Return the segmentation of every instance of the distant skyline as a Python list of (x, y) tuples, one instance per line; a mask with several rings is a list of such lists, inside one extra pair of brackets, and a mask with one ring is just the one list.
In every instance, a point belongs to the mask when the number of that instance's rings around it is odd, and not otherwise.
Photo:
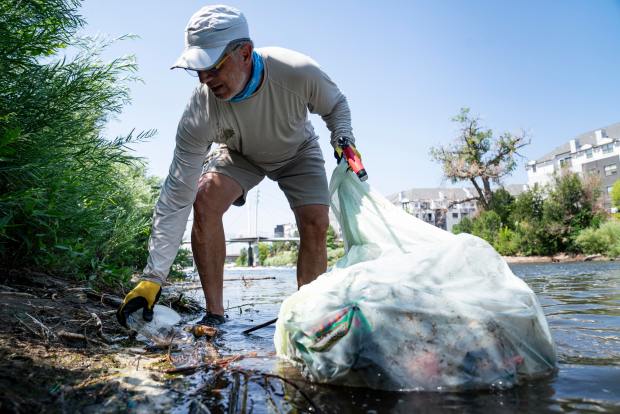
[[(450, 121), (465, 105), (482, 118), (482, 123), (497, 133), (527, 131), (533, 142), (522, 151), (525, 158), (506, 183), (527, 183), (524, 162), (537, 158), (579, 134), (620, 121), (620, 1), (525, 1), (512, 3), (489, 1), (419, 1), (393, 2), (346, 1), (319, 1), (307, 2), (265, 1), (227, 1), (244, 12), (249, 22), (251, 35), (256, 46), (281, 46), (300, 51), (314, 58), (347, 96), (351, 108), (354, 131), (373, 187), (385, 195), (414, 187), (452, 186), (442, 178), (440, 166), (429, 158), (429, 147), (447, 143), (456, 136), (458, 126)], [(107, 125), (108, 136), (126, 135), (132, 129), (158, 129), (158, 135), (146, 143), (135, 146), (136, 154), (149, 160), (149, 173), (165, 178), (171, 158), (177, 121), (197, 81), (181, 70), (168, 70), (183, 48), (183, 31), (190, 16), (207, 2), (195, 2), (86, 0), (80, 12), (88, 24), (81, 34), (138, 35), (140, 39), (117, 42), (105, 56), (135, 54), (143, 82), (132, 85), (132, 102), (116, 120)], [(259, 230), (270, 234), (276, 224), (295, 221), (275, 182), (260, 184)], [(249, 194), (249, 207), (232, 208), (225, 218), (226, 232), (231, 236), (247, 232), (248, 221), (254, 222), (255, 189)], [(312, 122), (320, 137), (329, 176), (334, 165), (328, 132), (321, 119), (313, 115)]]

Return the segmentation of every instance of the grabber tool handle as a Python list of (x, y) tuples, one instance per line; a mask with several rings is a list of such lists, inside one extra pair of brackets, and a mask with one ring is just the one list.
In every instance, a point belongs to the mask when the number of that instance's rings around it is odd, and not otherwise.
[(363, 182), (367, 180), (368, 176), (360, 158), (357, 153), (353, 149), (349, 143), (348, 139), (342, 137), (338, 139), (338, 144), (341, 148), (343, 152), (343, 155), (352, 171), (358, 176), (359, 180)]

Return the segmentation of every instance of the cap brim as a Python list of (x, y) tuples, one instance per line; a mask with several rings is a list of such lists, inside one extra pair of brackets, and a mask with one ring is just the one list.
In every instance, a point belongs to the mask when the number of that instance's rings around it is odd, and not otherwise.
[(197, 47), (186, 48), (171, 68), (171, 69), (178, 68), (197, 70), (206, 70), (212, 67), (218, 62), (227, 46), (226, 44), (224, 46), (208, 49), (197, 48)]

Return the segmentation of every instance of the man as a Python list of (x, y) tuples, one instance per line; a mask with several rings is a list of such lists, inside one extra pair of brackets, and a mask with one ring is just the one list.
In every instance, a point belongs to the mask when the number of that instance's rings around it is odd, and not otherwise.
[(142, 280), (126, 297), (117, 314), (119, 322), (124, 325), (129, 314), (142, 308), (144, 320), (151, 320), (154, 306), (179, 247), (190, 210), (194, 206), (194, 219), (192, 231), (192, 250), (206, 299), (207, 313), (199, 323), (213, 326), (225, 322), (223, 302), (223, 268), (225, 256), (225, 240), (222, 217), (231, 205), (243, 206), (248, 192), (266, 176), (278, 182), (294, 212), (300, 235), (300, 245), (297, 272), (298, 287), (308, 283), (326, 270), (327, 262), (325, 241), (328, 224), (329, 193), (322, 154), (313, 128), (308, 119), (308, 111), (321, 115), (331, 133), (331, 144), (339, 151), (336, 143), (341, 137), (353, 144), (349, 107), (345, 97), (313, 60), (297, 52), (280, 48), (265, 48), (254, 51), (246, 20), (242, 13), (231, 7), (218, 5), (204, 7), (192, 16), (186, 28), (185, 50), (172, 68), (183, 68), (197, 76), (200, 82), (183, 114), (178, 127), (173, 161), (156, 206), (149, 248), (149, 256)]

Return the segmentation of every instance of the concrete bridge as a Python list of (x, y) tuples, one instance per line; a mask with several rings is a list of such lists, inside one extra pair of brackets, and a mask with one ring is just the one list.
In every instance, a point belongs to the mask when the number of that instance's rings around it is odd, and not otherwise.
[(253, 236), (246, 237), (239, 237), (227, 239), (225, 243), (248, 243), (248, 266), (250, 267), (254, 266), (254, 256), (252, 247), (254, 243), (267, 242), (292, 242), (299, 243), (300, 239), (299, 237), (275, 237)]

